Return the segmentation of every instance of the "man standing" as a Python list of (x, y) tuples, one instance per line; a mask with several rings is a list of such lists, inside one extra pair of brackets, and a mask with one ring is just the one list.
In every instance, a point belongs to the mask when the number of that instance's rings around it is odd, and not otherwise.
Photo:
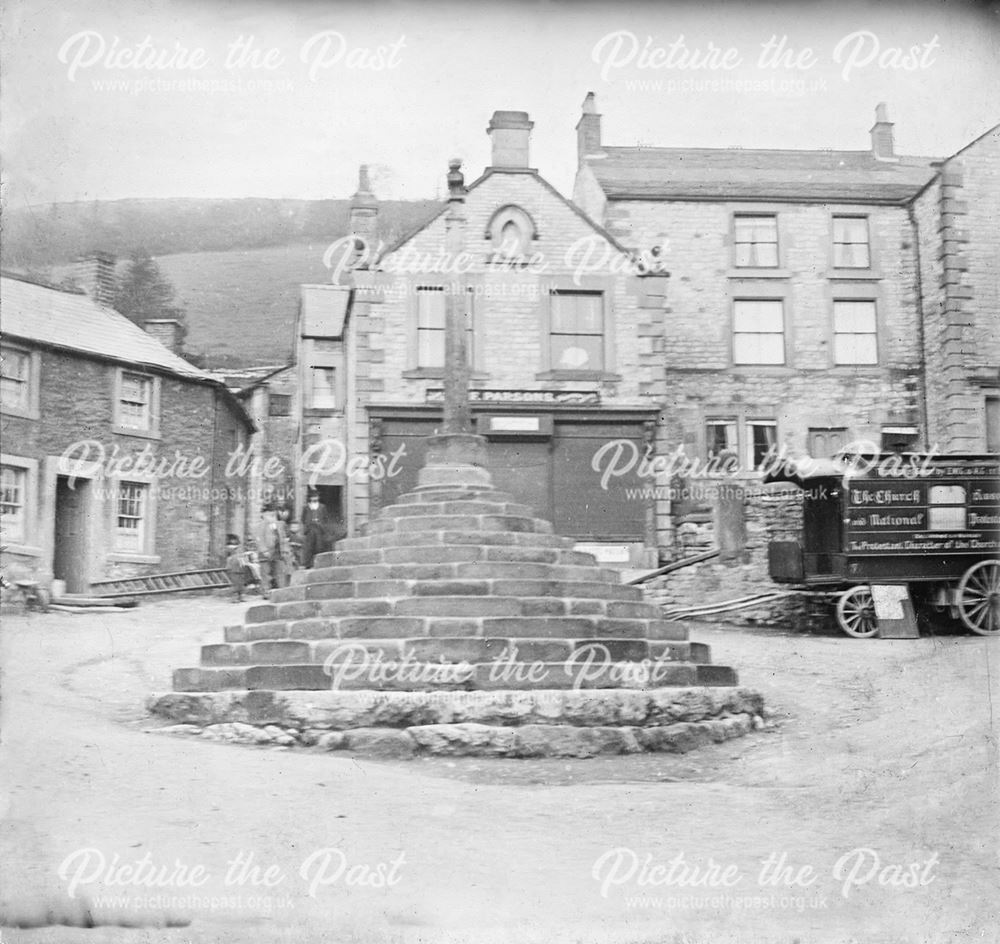
[(334, 541), (343, 536), (341, 528), (325, 506), (320, 503), (318, 493), (310, 489), (307, 498), (307, 504), (303, 511), (302, 518), (303, 531), (302, 536), (302, 566), (308, 569), (312, 567), (315, 555), (330, 550)]
[(257, 533), (257, 540), (266, 590), (287, 586), (290, 557), (290, 551), (284, 522), (278, 519), (276, 512), (268, 506), (261, 511), (261, 520)]

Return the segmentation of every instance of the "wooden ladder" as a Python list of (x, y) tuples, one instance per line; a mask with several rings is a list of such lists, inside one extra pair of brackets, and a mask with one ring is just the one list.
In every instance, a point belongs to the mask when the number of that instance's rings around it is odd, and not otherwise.
[(206, 569), (96, 581), (90, 584), (91, 595), (103, 597), (123, 597), (187, 591), (228, 588), (230, 584), (227, 571), (221, 568)]

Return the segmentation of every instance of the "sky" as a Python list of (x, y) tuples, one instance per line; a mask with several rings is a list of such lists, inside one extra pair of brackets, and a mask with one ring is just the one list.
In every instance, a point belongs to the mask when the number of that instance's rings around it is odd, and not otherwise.
[(887, 102), (899, 153), (946, 157), (1000, 121), (1000, 3), (944, 2), (737, 3), (720, 0), (636, 3), (503, 2), (328, 2), (236, 0), (115, 0), (6, 0), (2, 17), (2, 194), (8, 208), (58, 201), (180, 197), (343, 198), (355, 191), (359, 163), (370, 163), (375, 193), (384, 199), (439, 197), (450, 157), (463, 158), (468, 181), (490, 164), (486, 126), (494, 110), (526, 110), (534, 121), (530, 163), (565, 194), (571, 194), (576, 162), (575, 127), (585, 94), (595, 92), (606, 145), (867, 149), (876, 103)]

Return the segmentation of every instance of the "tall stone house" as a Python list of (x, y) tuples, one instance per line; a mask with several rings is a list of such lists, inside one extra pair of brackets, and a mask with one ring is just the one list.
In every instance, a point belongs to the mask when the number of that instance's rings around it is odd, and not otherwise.
[(179, 357), (155, 338), (93, 297), (6, 277), (1, 280), (4, 331), (0, 353), (0, 421), (3, 443), (0, 459), (0, 532), (6, 568), (17, 575), (64, 580), (69, 592), (86, 592), (93, 580), (219, 567), (228, 532), (244, 533), (246, 476), (228, 468), (229, 458), (255, 430), (250, 416), (224, 385)]
[(595, 96), (587, 95), (577, 127), (578, 164), (573, 199), (632, 250), (663, 244), (670, 280), (663, 385), (668, 443), (704, 457), (733, 449), (746, 469), (756, 467), (764, 450), (776, 444), (797, 455), (826, 456), (848, 442), (864, 440), (882, 447), (936, 447), (943, 452), (997, 450), (1000, 288), (1000, 126), (946, 160), (897, 155), (886, 105), (879, 104), (868, 150), (784, 150), (618, 147), (604, 144)]
[[(353, 203), (352, 222), (358, 256), (345, 286), (350, 289), (342, 344), (347, 372), (343, 418), (349, 461), (371, 462), (366, 472), (329, 480), (343, 488), (343, 508), (354, 525), (414, 486), (423, 461), (424, 437), (441, 425), (446, 306), (457, 294), (465, 313), (474, 429), (486, 438), (493, 479), (604, 560), (643, 566), (656, 563), (659, 538), (652, 500), (642, 494), (641, 458), (655, 438), (663, 403), (655, 379), (662, 371), (664, 279), (636, 267), (622, 244), (550, 185), (530, 163), (531, 120), (525, 112), (497, 111), (489, 122), (492, 162), (466, 189), (460, 254), (451, 251), (444, 204), (430, 219), (389, 247), (373, 246), (378, 207), (364, 176)], [(305, 336), (300, 344), (307, 371), (321, 365), (309, 361)], [(331, 358), (338, 341), (328, 336)]]

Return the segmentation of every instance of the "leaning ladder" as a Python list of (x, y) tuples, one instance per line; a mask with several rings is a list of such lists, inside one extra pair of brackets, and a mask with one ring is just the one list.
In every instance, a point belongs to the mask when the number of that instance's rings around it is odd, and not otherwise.
[(91, 595), (103, 597), (119, 597), (145, 595), (186, 591), (228, 588), (230, 584), (227, 571), (221, 568), (215, 568), (96, 581), (91, 583)]

